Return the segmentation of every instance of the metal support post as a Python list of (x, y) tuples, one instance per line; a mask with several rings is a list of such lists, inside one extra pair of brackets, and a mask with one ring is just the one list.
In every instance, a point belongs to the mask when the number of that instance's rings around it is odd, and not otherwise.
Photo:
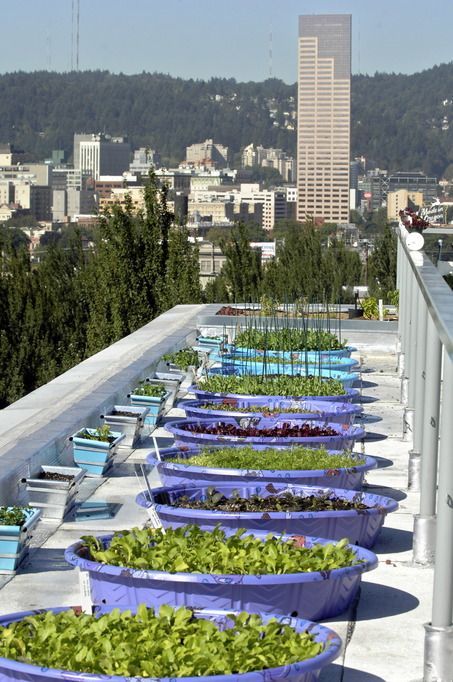
[(404, 375), (405, 351), (405, 318), (407, 315), (407, 306), (405, 300), (407, 297), (407, 282), (405, 278), (407, 270), (407, 259), (402, 247), (401, 241), (398, 238), (398, 267), (397, 265), (399, 299), (398, 312), (398, 344), (397, 353), (398, 363), (397, 367), (399, 376), (401, 379)]
[[(410, 298), (410, 318), (406, 359), (406, 367), (405, 378), (407, 378), (407, 405), (404, 410), (403, 417), (403, 441), (411, 441), (413, 437), (414, 409), (415, 409), (415, 384), (416, 352), (416, 340), (418, 337), (418, 309), (419, 293), (417, 283), (414, 275), (410, 268), (409, 280), (411, 284), (410, 289), (411, 293)], [(401, 387), (403, 392), (404, 386)]]
[[(405, 308), (403, 333), (402, 338), (402, 351), (404, 354), (404, 370), (401, 382), (401, 401), (403, 405), (407, 406), (408, 402), (408, 390), (409, 380), (410, 356), (412, 351), (412, 347), (410, 343), (411, 316), (412, 306), (411, 308), (412, 295), (413, 275), (410, 268), (407, 257), (405, 259), (404, 271), (405, 283), (403, 300), (401, 304)], [(405, 434), (404, 425), (403, 426), (403, 439)]]
[(441, 356), (442, 347), (432, 317), (427, 315), (427, 327), (425, 361), (425, 377), (422, 446), (421, 444), (420, 501), (420, 512), (414, 518), (413, 558), (415, 562), (428, 565), (433, 563), (435, 555), (436, 507), (438, 450), (441, 374)]
[(443, 387), (441, 414), (439, 456), (439, 480), (436, 533), (436, 556), (434, 572), (432, 623), (425, 625), (425, 643), (424, 682), (448, 682), (452, 681), (453, 661), (453, 631), (452, 622), (453, 600), (453, 460), (451, 453), (453, 438), (453, 421), (452, 417), (453, 391), (453, 361), (444, 350)]
[(425, 375), (426, 333), (427, 313), (427, 309), (425, 301), (419, 289), (418, 291), (417, 298), (418, 303), (417, 308), (417, 328), (415, 360), (414, 382), (415, 394), (414, 399), (413, 444), (413, 448), (409, 453), (408, 484), (408, 489), (412, 491), (420, 491), (420, 485), (421, 451), (424, 421), (423, 418), (424, 409)]

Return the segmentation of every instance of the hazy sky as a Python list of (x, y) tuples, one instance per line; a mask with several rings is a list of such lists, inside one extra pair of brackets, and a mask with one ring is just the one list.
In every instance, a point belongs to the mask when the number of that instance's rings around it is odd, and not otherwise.
[[(297, 19), (300, 13), (351, 13), (353, 18), (353, 73), (372, 73), (376, 71), (412, 73), (453, 59), (451, 32), (453, 24), (453, 0), (294, 0), (155, 0), (80, 0), (80, 69), (103, 69), (115, 72), (133, 73), (158, 71), (185, 78), (233, 77), (239, 80), (263, 80), (271, 74), (288, 82), (296, 81)], [(75, 61), (71, 56), (72, 6), (77, 0), (0, 0), (0, 72), (47, 70), (67, 71)]]

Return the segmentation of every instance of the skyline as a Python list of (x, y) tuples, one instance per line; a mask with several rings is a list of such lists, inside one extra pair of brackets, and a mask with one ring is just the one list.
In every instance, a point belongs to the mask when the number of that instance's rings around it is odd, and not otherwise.
[[(378, 5), (356, 0), (284, 0), (277, 5), (274, 0), (230, 0), (229, 5), (219, 7), (211, 0), (167, 0), (164, 7), (158, 0), (129, 0), (126, 11), (121, 0), (80, 0), (80, 70), (108, 70), (114, 73), (162, 72), (176, 77), (207, 80), (212, 77), (233, 78), (239, 81), (261, 81), (272, 76), (293, 84), (297, 79), (297, 27), (299, 14), (352, 13), (352, 74), (377, 72), (414, 73), (453, 59), (448, 32), (453, 18), (453, 3), (446, 0), (436, 2), (437, 13), (433, 13), (421, 0), (384, 0)], [(0, 48), (1, 73), (38, 70), (67, 71), (71, 69), (71, 11), (73, 0), (19, 0), (2, 7), (2, 42)], [(226, 37), (224, 46), (219, 40)]]

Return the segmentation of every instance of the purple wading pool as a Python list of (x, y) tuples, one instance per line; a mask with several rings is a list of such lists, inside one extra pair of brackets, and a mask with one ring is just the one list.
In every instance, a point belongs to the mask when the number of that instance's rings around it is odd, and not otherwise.
[[(303, 421), (295, 419), (284, 420), (279, 418), (270, 419), (255, 417), (237, 419), (225, 417), (221, 420), (206, 419), (202, 420), (180, 420), (167, 423), (165, 427), (174, 437), (177, 443), (206, 445), (206, 446), (222, 444), (226, 445), (245, 445), (250, 444), (277, 445), (290, 445), (294, 444), (317, 448), (324, 447), (335, 450), (352, 449), (356, 441), (365, 438), (365, 429), (355, 426), (345, 428), (338, 424), (323, 424), (316, 420), (309, 420)], [(283, 433), (276, 436), (260, 435), (261, 431), (265, 429), (279, 428), (302, 429), (305, 424), (314, 429), (330, 428), (335, 435), (297, 436)], [(230, 435), (228, 431), (229, 427), (246, 429), (250, 427), (257, 432), (253, 435), (248, 436), (236, 435)], [(225, 435), (214, 432), (219, 428), (226, 431)]]
[[(337, 634), (328, 628), (308, 620), (270, 614), (260, 614), (265, 623), (274, 617), (286, 625), (290, 625), (296, 632), (310, 632), (316, 641), (322, 643), (323, 649), (321, 653), (307, 660), (278, 667), (241, 674), (169, 678), (152, 678), (152, 682), (266, 682), (266, 680), (285, 680), (289, 682), (316, 682), (322, 669), (334, 660), (340, 653), (341, 641)], [(149, 677), (135, 677), (111, 676), (98, 674), (66, 671), (37, 666), (0, 657), (0, 680), (7, 680), (11, 682), (45, 682), (52, 680), (79, 682), (107, 682), (149, 682)], [(219, 629), (231, 628), (232, 622), (227, 612), (214, 610), (194, 610), (194, 617), (208, 619), (218, 624)], [(30, 611), (0, 616), (0, 625), (4, 626), (44, 611)], [(54, 612), (64, 611), (72, 607), (50, 609)]]
[(152, 492), (152, 502), (148, 493), (141, 492), (135, 500), (139, 505), (148, 508), (154, 504), (164, 527), (178, 527), (189, 524), (194, 524), (205, 530), (211, 529), (218, 524), (223, 528), (235, 530), (240, 528), (292, 535), (306, 535), (337, 540), (348, 538), (349, 542), (367, 548), (372, 547), (376, 540), (387, 513), (394, 511), (398, 508), (398, 503), (393, 499), (377, 495), (342, 489), (270, 484), (246, 485), (240, 483), (236, 486), (221, 484), (215, 486), (215, 491), (229, 497), (236, 492), (242, 497), (248, 498), (256, 494), (264, 497), (285, 492), (306, 496), (329, 494), (349, 500), (353, 499), (365, 503), (370, 508), (363, 510), (292, 512), (229, 512), (187, 508), (172, 506), (179, 497), (186, 496), (193, 500), (205, 499), (209, 492), (208, 486), (192, 487), (183, 485), (179, 486), (155, 488)]
[[(245, 418), (266, 417), (273, 416), (283, 420), (313, 420), (344, 425), (352, 426), (356, 417), (360, 416), (363, 411), (361, 406), (357, 404), (311, 400), (277, 400), (267, 405), (236, 399), (225, 399), (218, 398), (210, 400), (205, 399), (199, 400), (183, 400), (178, 403), (178, 407), (184, 409), (188, 418), (203, 419), (221, 419), (225, 417)], [(252, 405), (255, 411), (246, 411)], [(300, 412), (289, 411), (287, 410), (300, 410)]]
[[(266, 451), (270, 446), (258, 445), (251, 445), (252, 448), (263, 452), (263, 469), (238, 469), (192, 466), (189, 461), (194, 455), (198, 455), (202, 450), (201, 446), (191, 445), (182, 445), (160, 450), (161, 461), (152, 453), (147, 456), (147, 463), (151, 466), (156, 467), (163, 484), (167, 486), (184, 484), (196, 486), (203, 485), (214, 485), (226, 483), (239, 484), (243, 483), (266, 482), (306, 485), (352, 489), (361, 487), (366, 472), (376, 467), (377, 463), (374, 458), (356, 453), (352, 453), (359, 463), (363, 458), (365, 463), (345, 468), (338, 468), (311, 470), (279, 470), (265, 469), (265, 463)], [(183, 458), (187, 460), (187, 464), (177, 464), (167, 460), (174, 458)], [(272, 449), (288, 449), (283, 446), (273, 446)], [(330, 454), (342, 454), (338, 451), (329, 451)], [(215, 451), (215, 446), (208, 448)]]
[[(279, 575), (233, 575), (169, 572), (128, 568), (103, 564), (85, 558), (86, 550), (81, 540), (65, 550), (65, 559), (69, 563), (89, 573), (92, 602), (102, 610), (104, 604), (133, 608), (142, 603), (154, 607), (169, 603), (179, 606), (255, 612), (268, 612), (318, 620), (335, 616), (348, 608), (358, 591), (362, 573), (377, 568), (377, 556), (368, 550), (358, 547), (353, 548), (357, 558), (361, 563), (353, 566), (326, 571), (318, 571)], [(325, 544), (330, 541), (304, 536), (297, 538), (299, 544), (308, 547), (318, 543)], [(105, 549), (109, 545), (112, 535), (100, 537)], [(260, 532), (252, 533), (264, 540), (267, 534)], [(284, 540), (291, 541), (293, 536), (284, 536)]]
[(194, 394), (197, 399), (202, 399), (211, 400), (215, 398), (230, 399), (238, 399), (244, 402), (244, 404), (259, 404), (268, 405), (273, 404), (277, 401), (289, 399), (298, 401), (309, 400), (336, 402), (350, 402), (360, 397), (360, 393), (359, 389), (346, 389), (344, 394), (329, 396), (288, 396), (266, 395), (252, 395), (228, 393), (203, 391), (201, 383), (199, 388), (195, 383), (188, 388), (188, 392)]

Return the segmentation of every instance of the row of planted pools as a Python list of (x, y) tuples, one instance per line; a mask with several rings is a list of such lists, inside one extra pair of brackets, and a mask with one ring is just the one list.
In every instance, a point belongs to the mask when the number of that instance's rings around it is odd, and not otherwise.
[[(173, 448), (155, 449), (147, 456), (147, 464), (158, 471), (162, 486), (143, 490), (135, 501), (149, 512), (149, 525), (101, 537), (85, 537), (66, 550), (65, 559), (87, 575), (93, 614), (51, 610), (35, 615), (18, 614), (0, 619), (0, 676), (18, 680), (71, 679), (179, 678), (251, 681), (284, 677), (302, 682), (317, 680), (321, 670), (339, 655), (342, 642), (335, 632), (317, 622), (344, 613), (357, 597), (362, 574), (377, 567), (377, 556), (371, 551), (387, 514), (397, 508), (395, 500), (361, 491), (365, 473), (376, 466), (375, 459), (353, 449), (365, 437), (359, 391), (352, 386), (359, 378), (351, 351), (332, 334), (322, 336), (324, 347), (304, 349), (302, 337), (290, 340), (297, 346), (288, 352), (288, 329), (279, 352), (277, 334), (269, 353), (258, 347), (225, 347), (221, 339), (199, 338), (195, 351), (177, 353), (168, 373), (131, 394), (136, 413), (115, 405), (117, 420), (106, 421), (119, 431), (86, 429), (73, 435), (75, 461), (87, 475), (105, 475), (114, 460), (114, 449), (135, 429), (130, 445), (135, 445), (140, 425), (156, 426), (165, 408), (172, 406), (185, 363), (197, 361), (200, 348), (209, 359), (188, 392), (196, 396), (177, 403), (187, 416), (164, 425), (176, 440)], [(69, 474), (52, 483), (68, 490), (77, 477)]]

